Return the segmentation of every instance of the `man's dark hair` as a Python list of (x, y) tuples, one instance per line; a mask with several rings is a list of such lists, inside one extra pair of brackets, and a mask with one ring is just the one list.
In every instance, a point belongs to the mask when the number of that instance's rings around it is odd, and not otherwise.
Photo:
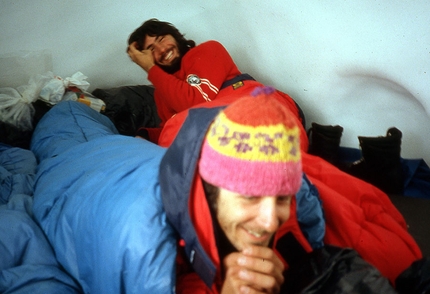
[[(207, 182), (202, 179), (203, 186), (206, 198), (208, 203), (212, 218), (213, 222), (214, 229), (214, 233), (218, 250), (219, 255), (221, 260), (222, 260), (229, 254), (233, 252), (238, 251), (237, 250), (228, 239), (220, 225), (217, 219), (218, 207), (217, 203), (220, 191), (219, 187), (213, 185)], [(223, 276), (225, 274), (223, 271)]]
[(155, 18), (153, 18), (146, 21), (129, 36), (128, 43), (129, 45), (134, 42), (137, 42), (139, 50), (144, 50), (143, 45), (146, 35), (153, 37), (168, 35), (168, 34), (172, 35), (178, 44), (179, 49), (182, 56), (190, 49), (196, 46), (195, 41), (185, 39), (184, 35), (180, 33), (178, 29), (169, 22), (160, 21)]
[(210, 184), (202, 179), (203, 186), (205, 193), (206, 198), (210, 209), (213, 216), (216, 216), (217, 212), (217, 201), (219, 194), (219, 188), (211, 184)]

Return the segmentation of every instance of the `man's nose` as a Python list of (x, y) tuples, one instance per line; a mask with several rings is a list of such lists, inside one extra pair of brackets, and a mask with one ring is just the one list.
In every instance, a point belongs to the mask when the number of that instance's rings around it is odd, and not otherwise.
[(155, 43), (153, 46), (154, 49), (157, 54), (160, 55), (164, 53), (166, 49), (166, 47), (161, 43)]
[(262, 199), (261, 204), (259, 211), (259, 221), (261, 226), (268, 232), (272, 233), (276, 231), (279, 227), (279, 219), (277, 214), (276, 197), (265, 197), (265, 199)]

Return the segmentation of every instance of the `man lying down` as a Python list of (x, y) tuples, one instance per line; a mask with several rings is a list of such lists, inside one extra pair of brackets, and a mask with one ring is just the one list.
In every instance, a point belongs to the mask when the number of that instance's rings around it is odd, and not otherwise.
[[(39, 162), (34, 199), (34, 214), (49, 240), (61, 265), (81, 285), (83, 292), (124, 293), (332, 293), (395, 293), (394, 283), (399, 274), (422, 256), (418, 247), (407, 231), (404, 221), (383, 193), (367, 184), (320, 162), (300, 149), (299, 120), (273, 97), (273, 88), (258, 88), (225, 107), (194, 108), (187, 111), (186, 118), (169, 147), (163, 148), (145, 140), (119, 135), (111, 122), (102, 115), (77, 102), (62, 102), (49, 111), (36, 128), (31, 147)], [(332, 181), (324, 178), (332, 174), (351, 183), (350, 194), (344, 196), (331, 189)], [(371, 210), (364, 206), (370, 198), (375, 203)], [(312, 171), (318, 167), (324, 167), (323, 173)], [(304, 174), (302, 170), (309, 170), (309, 176)]]

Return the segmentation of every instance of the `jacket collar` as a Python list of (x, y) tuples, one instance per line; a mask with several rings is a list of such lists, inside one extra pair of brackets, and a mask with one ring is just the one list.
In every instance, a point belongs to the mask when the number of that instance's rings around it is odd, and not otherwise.
[[(161, 195), (168, 219), (185, 242), (185, 251), (191, 265), (207, 286), (211, 288), (214, 281), (219, 263), (215, 245), (211, 218), (197, 170), (197, 165), (203, 140), (209, 126), (213, 119), (223, 107), (215, 108), (198, 108), (189, 110), (188, 116), (175, 139), (166, 152), (161, 162), (159, 175)], [(199, 242), (203, 239), (213, 238), (208, 242)], [(212, 230), (208, 232), (208, 226)]]

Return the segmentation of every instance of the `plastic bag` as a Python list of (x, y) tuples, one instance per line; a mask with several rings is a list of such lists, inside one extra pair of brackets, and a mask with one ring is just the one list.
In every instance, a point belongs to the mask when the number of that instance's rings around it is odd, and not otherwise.
[(66, 88), (73, 87), (75, 87), (83, 91), (85, 91), (89, 88), (90, 84), (86, 81), (87, 77), (80, 72), (76, 72), (76, 73), (72, 75), (72, 76), (65, 79), (64, 82), (66, 86)]
[(39, 74), (31, 77), (28, 85), (20, 86), (16, 89), (8, 87), (4, 88), (0, 88), (0, 121), (10, 124), (21, 130), (26, 131), (33, 129), (32, 122), (33, 116), (35, 111), (32, 103), (38, 99), (40, 91), (50, 78), (44, 75)]
[(63, 79), (58, 76), (54, 76), (52, 72), (48, 72), (47, 75), (51, 78), (47, 83), (41, 90), (39, 95), (40, 99), (44, 101), (53, 105), (63, 100), (69, 100), (64, 98), (64, 94), (68, 88), (77, 88), (82, 91), (87, 90), (90, 85), (86, 80), (88, 78), (80, 72), (76, 72), (75, 74), (70, 77)]
[(320, 294), (345, 293), (388, 294), (393, 294), (397, 293), (388, 280), (373, 266), (360, 257), (360, 256), (355, 250), (348, 248), (342, 248), (335, 246), (329, 245), (316, 249), (309, 253), (306, 252), (291, 232), (289, 232), (278, 239), (276, 247), (277, 251), (286, 259), (289, 267), (284, 276), (285, 280), (281, 288), (280, 293)]
[(41, 90), (39, 96), (40, 99), (51, 104), (55, 104), (62, 100), (65, 90), (64, 84), (62, 79), (58, 77), (56, 77), (51, 73), (48, 74), (52, 77), (51, 78), (47, 83)]
[(416, 294), (430, 293), (430, 257), (425, 257), (412, 263), (413, 264), (402, 273), (397, 278), (395, 282), (396, 288), (399, 294), (409, 294), (418, 293)]
[(40, 100), (41, 100), (52, 105), (56, 104), (61, 101), (66, 101), (68, 100), (77, 101), (85, 104), (97, 111), (100, 112), (104, 111), (106, 105), (102, 100), (95, 97), (86, 91), (89, 88), (90, 84), (86, 81), (87, 77), (83, 74), (81, 72), (77, 72), (70, 77), (63, 79), (58, 76), (54, 76), (50, 71), (48, 74), (51, 78), (47, 84), (43, 87), (39, 95)]

